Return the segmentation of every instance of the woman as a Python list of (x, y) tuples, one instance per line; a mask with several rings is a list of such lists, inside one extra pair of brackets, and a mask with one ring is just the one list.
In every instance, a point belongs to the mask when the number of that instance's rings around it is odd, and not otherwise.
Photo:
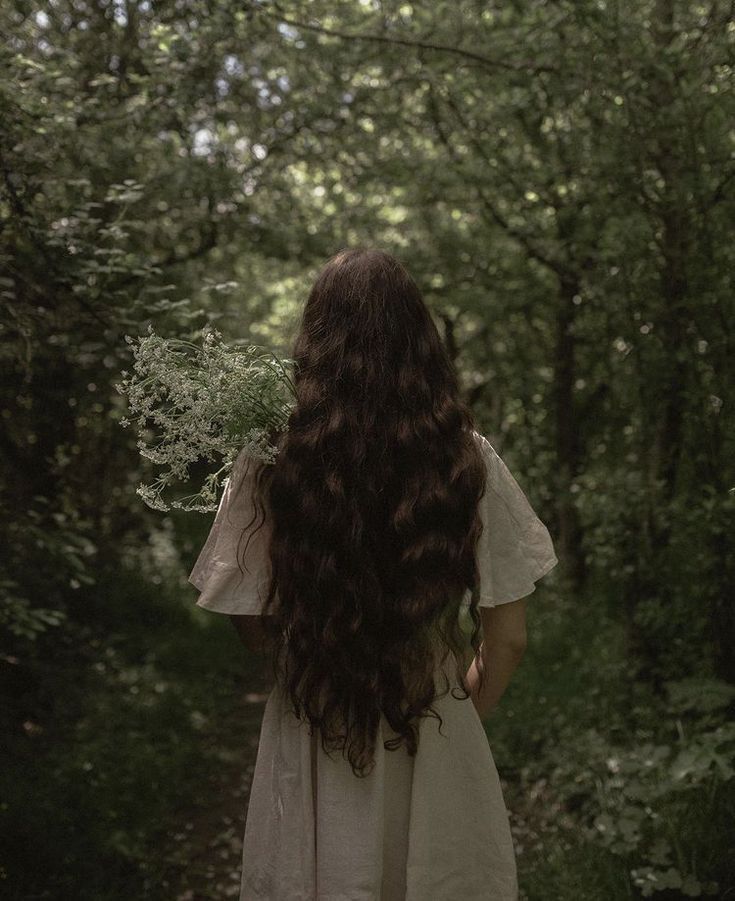
[(240, 900), (396, 901), (510, 901), (517, 898), (516, 867), (507, 811), (482, 720), (497, 704), (526, 647), (525, 598), (557, 561), (549, 534), (491, 444), (474, 429), (472, 414), (459, 398), (456, 374), (417, 286), (398, 259), (378, 250), (352, 249), (335, 254), (321, 271), (308, 297), (294, 351), (297, 398), (274, 465), (265, 465), (241, 454), (234, 467), (208, 539), (191, 574), (202, 607), (230, 615), (248, 646), (268, 651), (275, 683), (265, 708), (245, 830)]

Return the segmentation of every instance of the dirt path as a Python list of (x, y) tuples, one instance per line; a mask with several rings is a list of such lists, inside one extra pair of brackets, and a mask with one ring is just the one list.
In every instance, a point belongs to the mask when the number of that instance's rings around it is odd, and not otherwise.
[(164, 851), (167, 875), (162, 885), (162, 895), (153, 895), (175, 901), (218, 901), (239, 897), (242, 845), (247, 807), (259, 740), (259, 734), (268, 688), (261, 679), (249, 677), (247, 683), (250, 689), (242, 694), (231, 719), (204, 740), (215, 750), (217, 766), (209, 766), (200, 790), (182, 811), (181, 830), (170, 835), (169, 845)]

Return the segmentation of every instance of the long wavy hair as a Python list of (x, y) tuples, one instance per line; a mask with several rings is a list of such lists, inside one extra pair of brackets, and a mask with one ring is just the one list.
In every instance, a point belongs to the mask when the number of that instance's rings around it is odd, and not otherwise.
[[(417, 285), (398, 259), (380, 250), (359, 248), (340, 251), (328, 260), (310, 291), (292, 354), (297, 398), (285, 431), (272, 436), (279, 450), (274, 464), (255, 463), (255, 518), (269, 516), (271, 579), (263, 610), (263, 628), (269, 640), (273, 673), (288, 694), (295, 716), (308, 722), (310, 736), (318, 728), (324, 752), (343, 751), (357, 777), (371, 772), (382, 712), (397, 736), (383, 742), (388, 751), (405, 745), (410, 756), (417, 753), (420, 717), (433, 716), (444, 723), (432, 704), (450, 689), (444, 663), (453, 654), (461, 700), (471, 697), (465, 679), (467, 639), (459, 620), (460, 604), (470, 590), (471, 643), (482, 685), (481, 628), (477, 605), (478, 574), (475, 551), (482, 527), (477, 505), (485, 489), (486, 470), (471, 411), (460, 398), (456, 372)], [(436, 676), (439, 666), (444, 674), (445, 688), (440, 694)]]

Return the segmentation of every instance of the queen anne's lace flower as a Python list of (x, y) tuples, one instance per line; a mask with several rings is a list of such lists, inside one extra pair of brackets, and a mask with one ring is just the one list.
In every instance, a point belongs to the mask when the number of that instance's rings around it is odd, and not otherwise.
[[(123, 371), (121, 382), (114, 387), (128, 400), (129, 416), (120, 420), (121, 427), (135, 425), (138, 433), (137, 445), (142, 456), (163, 470), (150, 485), (141, 484), (136, 491), (149, 507), (163, 511), (175, 509), (211, 512), (217, 509), (218, 491), (240, 451), (271, 464), (278, 450), (268, 440), (272, 429), (286, 430), (294, 399), (294, 383), (289, 373), (292, 363), (256, 345), (226, 345), (218, 331), (211, 329), (204, 332), (201, 346), (179, 338), (163, 339), (149, 327), (148, 335), (135, 338), (124, 336), (134, 355), (133, 373)], [(163, 496), (175, 482), (190, 482), (190, 467), (202, 461), (218, 464), (218, 468), (207, 475), (198, 493), (166, 501)]]

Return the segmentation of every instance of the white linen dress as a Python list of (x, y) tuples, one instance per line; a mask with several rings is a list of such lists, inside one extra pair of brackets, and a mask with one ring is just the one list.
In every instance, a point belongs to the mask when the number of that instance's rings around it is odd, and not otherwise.
[[(444, 725), (432, 717), (421, 718), (418, 753), (411, 759), (404, 746), (392, 752), (377, 741), (375, 769), (365, 778), (357, 778), (339, 751), (328, 758), (317, 739), (291, 711), (278, 684), (270, 691), (263, 717), (244, 834), (240, 901), (513, 901), (518, 899), (516, 864), (508, 816), (488, 737), (471, 699), (456, 699), (450, 690), (435, 702)], [(536, 582), (558, 563), (548, 530), (535, 513), (519, 485), (487, 439), (475, 431), (488, 469), (487, 489), (479, 505), (484, 527), (477, 549), (481, 581), (479, 606), (492, 607), (532, 594)], [(271, 565), (265, 553), (268, 521), (251, 537), (244, 560), (250, 572), (241, 573), (236, 560), (238, 538), (253, 516), (251, 462), (241, 454), (226, 485), (213, 526), (188, 580), (199, 590), (198, 606), (224, 614), (259, 614), (267, 591)], [(396, 735), (382, 716), (381, 733), (383, 740)], [(450, 654), (445, 670), (453, 687), (457, 685)], [(444, 677), (436, 684), (445, 691)], [(469, 591), (462, 606), (470, 605)]]

